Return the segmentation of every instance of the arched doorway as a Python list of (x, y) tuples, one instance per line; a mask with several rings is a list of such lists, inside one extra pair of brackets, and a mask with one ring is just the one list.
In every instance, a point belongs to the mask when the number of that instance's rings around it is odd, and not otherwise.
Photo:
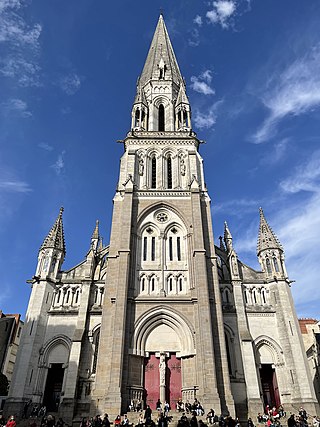
[(162, 403), (166, 401), (170, 404), (171, 408), (175, 408), (177, 400), (182, 397), (183, 387), (187, 387), (194, 388), (194, 381), (191, 377), (183, 385), (182, 374), (185, 356), (189, 358), (195, 355), (195, 353), (193, 333), (187, 321), (183, 318), (181, 314), (167, 307), (158, 307), (147, 312), (141, 316), (135, 324), (135, 330), (133, 340), (133, 353), (143, 357), (143, 374), (142, 383), (144, 391), (145, 404), (150, 406), (152, 409), (156, 409), (156, 403), (159, 398)]
[(181, 348), (180, 339), (174, 329), (167, 325), (161, 324), (151, 331), (146, 340), (146, 353), (144, 369), (144, 384), (146, 404), (152, 409), (156, 409), (156, 403), (159, 398), (163, 404), (166, 400), (172, 408), (175, 408), (177, 400), (181, 397), (182, 382), (181, 373), (181, 359), (179, 355)]

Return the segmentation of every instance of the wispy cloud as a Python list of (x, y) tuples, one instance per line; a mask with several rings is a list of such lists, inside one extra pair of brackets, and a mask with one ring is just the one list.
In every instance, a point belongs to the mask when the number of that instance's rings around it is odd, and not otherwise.
[(290, 176), (280, 182), (280, 186), (282, 190), (286, 193), (297, 193), (301, 191), (315, 192), (320, 194), (320, 150), (316, 150), (312, 155), (310, 160), (298, 166)]
[(269, 114), (262, 124), (252, 137), (252, 141), (256, 143), (261, 143), (270, 139), (277, 133), (277, 127), (282, 120), (289, 116), (297, 116), (311, 111), (315, 108), (320, 106), (320, 43), (301, 57), (297, 59), (282, 71), (274, 73), (269, 80), (268, 85), (263, 94), (261, 99)]
[(207, 11), (206, 16), (211, 24), (219, 24), (222, 28), (227, 29), (230, 25), (230, 21), (231, 17), (235, 14), (236, 10), (236, 2), (232, 0), (218, 0), (213, 2), (213, 7), (211, 10)]
[(198, 28), (192, 28), (190, 32), (190, 38), (188, 40), (188, 44), (193, 47), (195, 47), (199, 45), (200, 43), (200, 34)]
[(17, 117), (28, 118), (32, 116), (32, 113), (28, 110), (28, 106), (26, 102), (20, 99), (14, 98), (0, 104), (2, 105), (1, 106), (2, 113), (8, 116), (13, 116)]
[(63, 170), (65, 165), (64, 160), (65, 151), (62, 151), (59, 155), (55, 163), (52, 165), (51, 166), (55, 171), (58, 176), (61, 175), (61, 174)]
[(3, 192), (10, 193), (28, 193), (32, 191), (32, 190), (29, 185), (29, 184), (23, 181), (11, 180), (2, 180), (0, 177), (0, 192), (3, 193)]
[(204, 129), (208, 129), (212, 127), (216, 122), (217, 118), (217, 112), (219, 107), (223, 101), (219, 100), (209, 107), (206, 112), (202, 107), (201, 111), (197, 108), (195, 108), (193, 115), (193, 121), (195, 125), (195, 127), (201, 130)]
[(52, 151), (54, 148), (50, 145), (48, 143), (42, 142), (38, 144), (38, 147), (46, 151)]
[(70, 74), (61, 78), (60, 82), (60, 86), (63, 91), (68, 95), (73, 95), (80, 89), (81, 85), (81, 78), (75, 73), (70, 73)]
[(18, 84), (22, 86), (30, 86), (39, 85), (39, 75), (40, 67), (38, 63), (38, 59), (40, 48), (40, 44), (39, 40), (42, 30), (42, 26), (37, 23), (33, 25), (29, 25), (23, 17), (20, 11), (22, 8), (22, 2), (19, 0), (0, 0), (0, 42), (4, 47), (3, 53), (0, 62), (0, 72), (3, 76), (16, 79)]
[[(243, 199), (230, 201), (220, 206), (215, 206), (215, 212), (218, 208), (226, 212), (227, 216), (238, 210), (248, 214), (247, 220), (252, 216), (253, 221), (248, 222), (233, 235), (236, 250), (240, 258), (252, 265), (256, 262), (255, 250), (257, 241), (259, 220), (258, 213), (253, 218), (251, 210), (256, 210), (259, 205), (268, 207), (265, 211), (266, 217), (285, 249), (287, 270), (290, 278), (296, 281), (292, 286), (292, 290), (297, 307), (298, 315), (315, 315), (318, 311), (318, 307), (312, 302), (320, 300), (320, 288), (315, 286), (318, 281), (318, 272), (320, 244), (320, 149), (310, 155), (309, 161), (304, 161), (289, 174), (286, 179), (280, 182), (279, 186), (282, 191), (275, 187), (275, 193), (264, 200), (251, 200)], [(303, 203), (297, 203), (298, 192), (303, 198)]]
[(210, 70), (206, 70), (203, 72), (198, 76), (192, 76), (190, 80), (191, 80), (191, 83), (190, 87), (195, 91), (202, 94), (207, 95), (213, 95), (215, 94), (215, 90), (210, 85), (212, 81), (212, 71)]
[(289, 140), (287, 137), (276, 142), (270, 149), (266, 155), (262, 158), (261, 163), (261, 164), (266, 165), (273, 165), (280, 162), (284, 157), (287, 151)]

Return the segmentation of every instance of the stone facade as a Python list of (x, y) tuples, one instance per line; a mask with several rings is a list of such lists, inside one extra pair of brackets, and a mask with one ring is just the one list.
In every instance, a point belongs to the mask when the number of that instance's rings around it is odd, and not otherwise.
[(209, 197), (204, 180), (203, 162), (199, 152), (201, 142), (191, 127), (191, 110), (185, 86), (161, 15), (137, 87), (137, 94), (133, 105), (131, 130), (123, 141), (124, 148), (114, 203), (110, 245), (102, 247), (97, 223), (92, 236), (90, 249), (84, 261), (69, 271), (61, 270), (65, 254), (62, 219), (62, 210), (40, 249), (38, 267), (32, 282), (32, 289), (17, 367), (7, 404), (8, 412), (19, 412), (27, 399), (46, 404), (50, 410), (59, 410), (67, 420), (84, 415), (108, 412), (111, 417), (127, 411), (130, 401), (154, 405), (155, 397), (168, 400), (173, 408), (178, 395), (184, 400), (200, 400), (206, 411), (213, 407), (216, 412), (244, 418), (262, 411), (264, 406), (283, 404), (287, 411), (297, 411), (302, 404), (311, 414), (317, 412), (317, 403), (291, 295), (290, 284), (285, 267), (283, 249), (260, 209), (260, 224), (257, 254), (262, 271), (256, 271), (240, 262), (234, 250), (232, 237), (227, 225), (219, 247), (214, 245)]
[(305, 349), (308, 361), (312, 381), (314, 385), (316, 396), (319, 403), (320, 403), (320, 321), (315, 319), (303, 318), (304, 319), (299, 319), (299, 323)]

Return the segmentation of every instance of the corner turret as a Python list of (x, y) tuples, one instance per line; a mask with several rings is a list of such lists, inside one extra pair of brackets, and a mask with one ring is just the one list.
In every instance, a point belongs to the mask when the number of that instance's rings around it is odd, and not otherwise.
[(38, 260), (38, 264), (36, 272), (36, 276), (40, 278), (46, 278), (48, 275), (52, 278), (56, 277), (58, 272), (62, 266), (66, 253), (63, 225), (62, 215), (64, 210), (61, 206), (59, 214), (56, 220), (42, 244), (39, 251)]
[(268, 279), (281, 278), (287, 278), (287, 274), (284, 261), (284, 253), (283, 248), (275, 234), (267, 222), (262, 209), (260, 206), (260, 221), (258, 238), (257, 249), (257, 254), (259, 262), (263, 271)]

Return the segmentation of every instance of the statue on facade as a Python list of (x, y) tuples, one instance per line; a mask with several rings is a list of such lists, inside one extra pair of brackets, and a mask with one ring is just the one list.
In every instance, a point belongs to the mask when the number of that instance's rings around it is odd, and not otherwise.
[(141, 158), (140, 157), (139, 164), (139, 175), (142, 176), (143, 176), (144, 172), (144, 160)]
[(159, 368), (160, 378), (160, 385), (165, 385), (165, 380), (166, 368), (165, 355), (163, 352), (160, 356)]

